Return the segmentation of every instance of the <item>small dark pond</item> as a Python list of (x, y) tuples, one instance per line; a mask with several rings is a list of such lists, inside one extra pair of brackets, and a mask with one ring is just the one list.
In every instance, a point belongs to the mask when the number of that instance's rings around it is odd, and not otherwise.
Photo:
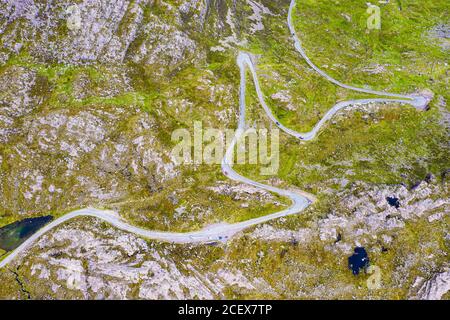
[(6, 251), (11, 251), (19, 246), (32, 235), (42, 227), (46, 224), (53, 220), (53, 217), (49, 215), (50, 216), (46, 216), (35, 218), (29, 218), (18, 221), (0, 228), (0, 248)]
[(394, 197), (387, 197), (386, 199), (389, 205), (394, 207), (398, 209), (400, 206), (400, 202), (398, 198)]
[(348, 266), (350, 270), (351, 268), (353, 275), (357, 275), (359, 274), (361, 269), (365, 269), (369, 267), (369, 259), (366, 251), (364, 247), (356, 247), (354, 250), (354, 254), (348, 258)]

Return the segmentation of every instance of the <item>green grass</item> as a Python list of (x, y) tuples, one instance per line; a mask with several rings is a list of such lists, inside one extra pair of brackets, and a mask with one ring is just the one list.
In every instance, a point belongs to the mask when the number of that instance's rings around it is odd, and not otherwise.
[[(368, 30), (366, 24), (368, 16), (366, 12), (367, 6), (365, 2), (350, 0), (338, 1), (324, 1), (298, 0), (294, 16), (295, 25), (307, 53), (318, 66), (324, 67), (333, 76), (345, 83), (363, 86), (368, 85), (374, 88), (397, 92), (411, 92), (418, 88), (425, 87), (430, 85), (429, 79), (439, 80), (445, 78), (445, 61), (448, 57), (448, 53), (441, 49), (437, 42), (427, 37), (427, 33), (437, 24), (448, 21), (448, 2), (440, 0), (426, 2), (414, 0), (404, 1), (402, 11), (394, 2), (381, 7), (381, 30)], [(387, 72), (369, 76), (360, 69), (372, 64), (379, 64), (385, 66)]]

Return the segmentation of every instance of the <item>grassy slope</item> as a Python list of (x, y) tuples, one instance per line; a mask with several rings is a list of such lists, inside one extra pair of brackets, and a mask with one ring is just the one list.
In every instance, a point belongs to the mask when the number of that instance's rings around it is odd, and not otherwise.
[[(435, 94), (430, 111), (419, 112), (409, 107), (392, 105), (368, 112), (351, 112), (346, 119), (331, 122), (325, 127), (317, 140), (301, 146), (293, 139), (287, 138), (281, 152), (283, 166), (280, 176), (296, 185), (303, 187), (336, 177), (379, 183), (414, 183), (429, 172), (439, 176), (449, 166), (447, 138), (448, 134), (439, 123), (441, 115), (437, 106), (437, 97), (442, 96), (448, 101), (447, 85), (448, 81), (446, 61), (449, 54), (425, 36), (427, 30), (444, 19), (442, 12), (447, 2), (419, 5), (417, 1), (404, 2), (400, 12), (394, 3), (382, 8), (383, 27), (381, 31), (367, 31), (365, 26), (366, 16), (364, 4), (355, 5), (354, 0), (336, 3), (332, 1), (298, 1), (294, 19), (299, 36), (312, 60), (342, 82), (360, 86), (368, 85), (374, 89), (408, 93), (430, 88)], [(310, 70), (294, 50), (286, 28), (278, 18), (268, 19), (269, 26), (262, 36), (253, 38), (252, 52), (259, 53), (258, 72), (268, 101), (274, 111), (284, 124), (299, 130), (308, 130), (319, 120), (328, 109), (338, 101), (364, 96), (332, 85)], [(280, 103), (269, 98), (273, 93), (286, 88), (291, 94), (296, 111), (289, 111)], [(376, 75), (369, 75), (361, 70), (374, 64), (384, 65), (387, 71)], [(307, 170), (302, 164), (311, 167), (319, 164), (322, 169)], [(352, 42), (361, 43), (357, 48), (352, 49)], [(344, 13), (351, 18), (351, 23), (343, 17)], [(350, 161), (351, 165), (340, 164)]]

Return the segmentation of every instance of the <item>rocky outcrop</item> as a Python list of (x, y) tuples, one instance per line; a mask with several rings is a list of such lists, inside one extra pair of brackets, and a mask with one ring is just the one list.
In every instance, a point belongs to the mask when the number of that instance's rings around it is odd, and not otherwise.
[(448, 24), (441, 24), (437, 25), (429, 31), (429, 37), (440, 45), (442, 49), (446, 50), (450, 50), (450, 25)]
[[(54, 60), (67, 63), (79, 63), (93, 61), (109, 62), (114, 61), (122, 61), (131, 42), (135, 39), (138, 25), (143, 20), (143, 11), (142, 6), (148, 5), (150, 1), (129, 1), (125, 0), (103, 1), (83, 1), (76, 4), (66, 1), (51, 2), (23, 1), (10, 0), (2, 4), (0, 14), (3, 18), (2, 30), (9, 30), (8, 34), (3, 36), (3, 40), (10, 51), (25, 44), (26, 39), (34, 39), (28, 44), (32, 53), (44, 60)], [(68, 28), (67, 22), (74, 14), (79, 14), (80, 24), (75, 28)], [(77, 10), (67, 10), (72, 6), (76, 6)], [(4, 41), (7, 35), (9, 41)], [(123, 25), (128, 21), (127, 25)]]
[(263, 241), (278, 241), (282, 242), (307, 243), (313, 240), (315, 232), (312, 229), (306, 228), (296, 230), (278, 229), (266, 224), (259, 227), (255, 229), (255, 231), (251, 233), (251, 237)]
[[(169, 66), (174, 67), (181, 63), (200, 62), (204, 60), (208, 49), (197, 40), (212, 35), (210, 42), (214, 43), (218, 35), (226, 36), (217, 41), (222, 45), (218, 52), (246, 42), (239, 26), (237, 10), (249, 21), (249, 34), (264, 30), (263, 15), (274, 15), (264, 4), (256, 1), (246, 1), (251, 10), (241, 4), (200, 0), (183, 1), (177, 6), (164, 1), (145, 0), (81, 1), (74, 3), (70, 1), (37, 1), (5, 0), (0, 3), (0, 64), (4, 63), (13, 55), (25, 50), (42, 62), (53, 62), (74, 64), (111, 63), (119, 63), (130, 61), (154, 67), (161, 73), (165, 73)], [(231, 29), (231, 35), (226, 35)]]
[(36, 85), (36, 72), (23, 67), (14, 66), (4, 69), (0, 74), (0, 142), (6, 143), (11, 134), (17, 133), (21, 130), (16, 124), (16, 120), (21, 117), (32, 112), (37, 106), (39, 102), (39, 98), (33, 90)]
[(435, 274), (430, 280), (424, 282), (420, 288), (417, 293), (417, 298), (421, 300), (440, 300), (446, 293), (450, 291), (450, 271), (447, 271)]
[[(26, 134), (17, 138), (14, 147), (0, 157), (2, 166), (8, 167), (8, 174), (0, 173), (0, 183), (1, 204), (5, 210), (21, 214), (27, 214), (56, 209), (62, 200), (65, 207), (106, 201), (110, 202), (143, 190), (157, 191), (163, 183), (175, 177), (179, 172), (170, 158), (170, 150), (162, 148), (156, 136), (157, 131), (154, 120), (138, 109), (125, 109), (117, 107), (86, 107), (81, 110), (55, 110), (24, 119), (24, 128), (28, 128)], [(117, 130), (122, 124), (126, 124), (130, 130)]]
[[(402, 185), (392, 186), (376, 186), (363, 183), (355, 184), (351, 190), (346, 190), (337, 194), (340, 203), (325, 217), (317, 220), (313, 227), (294, 230), (289, 230), (266, 226), (259, 227), (250, 235), (255, 238), (270, 241), (296, 241), (302, 243), (318, 240), (324, 242), (329, 250), (338, 250), (351, 253), (352, 247), (369, 243), (381, 236), (382, 242), (387, 246), (392, 239), (391, 235), (397, 230), (404, 228), (406, 222), (426, 216), (429, 222), (438, 221), (444, 218), (450, 211), (450, 201), (440, 185), (424, 181), (411, 190)], [(400, 204), (398, 208), (389, 204), (387, 199), (391, 196), (398, 198)]]
[(250, 279), (240, 271), (232, 268), (219, 269), (215, 272), (204, 272), (188, 259), (182, 263), (173, 257), (175, 251), (170, 253), (170, 245), (166, 248), (150, 244), (130, 234), (107, 227), (94, 219), (86, 223), (75, 221), (41, 238), (35, 247), (36, 252), (29, 254), (24, 260), (21, 270), (26, 276), (35, 279), (30, 289), (32, 297), (39, 298), (44, 292), (48, 296), (61, 299), (77, 298), (92, 299), (211, 299), (221, 297), (224, 290), (232, 285), (245, 290), (268, 290), (269, 285), (259, 278)]
[(245, 200), (247, 201), (257, 199), (261, 203), (274, 202), (275, 200), (273, 195), (266, 191), (249, 185), (243, 184), (239, 184), (235, 185), (228, 183), (218, 182), (216, 186), (208, 187), (208, 189), (216, 193), (223, 195), (231, 196), (233, 200), (237, 201), (240, 200)]
[[(371, 237), (369, 236), (383, 232), (387, 232), (404, 227), (405, 220), (406, 221), (430, 215), (436, 210), (447, 212), (450, 205), (450, 199), (444, 196), (435, 198), (435, 195), (442, 194), (441, 186), (423, 181), (412, 190), (408, 190), (405, 186), (400, 185), (396, 186), (371, 186), (363, 183), (356, 185), (350, 192), (346, 191), (340, 193), (336, 196), (340, 199), (340, 207), (344, 212), (338, 214), (338, 211), (330, 213), (326, 218), (319, 222), (319, 228), (322, 240), (335, 240), (336, 230), (340, 230), (349, 237), (356, 238)], [(400, 204), (399, 209), (389, 204), (387, 198), (393, 196), (399, 199)]]
[[(156, 3), (152, 0), (131, 1), (127, 0), (101, 1), (82, 1), (75, 4), (68, 1), (46, 2), (9, 0), (0, 4), (0, 32), (3, 45), (3, 60), (7, 59), (11, 54), (18, 53), (25, 45), (30, 53), (42, 61), (55, 61), (60, 63), (81, 64), (97, 62), (104, 63), (117, 63), (124, 62), (130, 47), (133, 43), (138, 50), (132, 56), (131, 60), (149, 64), (160, 63), (165, 66), (180, 62), (186, 51), (193, 52), (197, 45), (189, 36), (177, 29), (177, 25), (163, 22), (159, 17), (148, 13), (160, 6), (170, 6), (164, 3)], [(169, 14), (178, 15), (179, 11), (171, 7), (167, 9)], [(185, 13), (189, 11), (189, 7), (183, 6), (180, 10)]]
[[(160, 20), (157, 16), (151, 15), (150, 22), (143, 26), (140, 43), (131, 53), (131, 59), (137, 63), (143, 63), (149, 66), (156, 66), (159, 74), (164, 74), (170, 68), (183, 62), (190, 61), (196, 49), (197, 45), (189, 36), (172, 25), (167, 24)], [(196, 56), (194, 60), (202, 60), (203, 56)]]

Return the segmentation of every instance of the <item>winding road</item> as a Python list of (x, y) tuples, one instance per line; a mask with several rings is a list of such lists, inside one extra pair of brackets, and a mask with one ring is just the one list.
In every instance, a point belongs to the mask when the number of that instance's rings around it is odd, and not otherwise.
[(276, 213), (234, 224), (221, 224), (212, 226), (199, 231), (184, 233), (161, 232), (148, 230), (133, 226), (120, 217), (118, 213), (111, 211), (88, 208), (71, 212), (57, 219), (43, 227), (5, 257), (0, 263), (0, 268), (4, 267), (33, 244), (39, 238), (44, 234), (67, 221), (79, 217), (94, 217), (105, 221), (117, 228), (145, 238), (176, 243), (202, 243), (226, 241), (236, 233), (252, 226), (285, 216), (299, 213), (306, 208), (314, 201), (314, 197), (302, 192), (281, 189), (251, 180), (239, 174), (233, 170), (233, 163), (234, 147), (246, 128), (245, 116), (246, 106), (245, 102), (246, 90), (246, 71), (250, 70), (255, 86), (259, 101), (269, 118), (284, 132), (304, 141), (312, 140), (317, 134), (322, 126), (340, 110), (351, 105), (361, 105), (375, 103), (395, 102), (410, 105), (422, 110), (428, 103), (427, 98), (416, 95), (401, 95), (354, 87), (341, 83), (330, 76), (313, 64), (304, 51), (294, 29), (292, 22), (292, 13), (297, 1), (291, 0), (288, 17), (288, 25), (295, 44), (295, 48), (306, 61), (310, 67), (329, 81), (339, 86), (350, 90), (393, 98), (363, 99), (340, 102), (331, 108), (309, 133), (300, 133), (285, 127), (277, 120), (266, 103), (259, 82), (251, 57), (248, 53), (240, 52), (237, 58), (237, 63), (240, 70), (240, 98), (239, 107), (240, 111), (238, 129), (232, 142), (227, 150), (222, 162), (222, 171), (230, 179), (290, 198), (292, 202), (291, 207)]

